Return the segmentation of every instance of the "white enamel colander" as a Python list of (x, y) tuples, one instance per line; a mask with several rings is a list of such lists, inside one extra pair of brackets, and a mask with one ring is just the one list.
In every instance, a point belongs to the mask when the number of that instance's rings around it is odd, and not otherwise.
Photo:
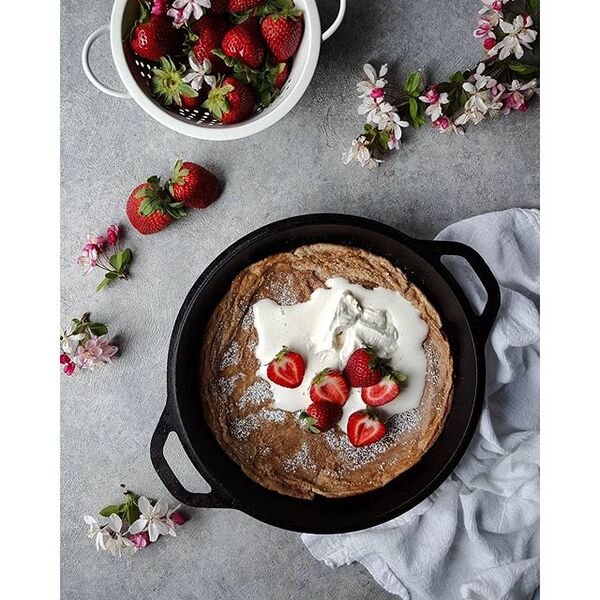
[[(312, 79), (318, 60), (321, 42), (329, 38), (340, 26), (346, 10), (346, 0), (340, 0), (339, 12), (333, 24), (323, 33), (315, 0), (295, 0), (295, 6), (303, 11), (304, 31), (301, 43), (295, 56), (289, 76), (281, 93), (273, 103), (244, 122), (230, 125), (221, 124), (205, 109), (188, 109), (177, 107), (164, 107), (152, 97), (150, 83), (152, 69), (155, 65), (135, 55), (125, 41), (138, 15), (138, 0), (115, 0), (109, 25), (102, 26), (88, 37), (82, 50), (82, 61), (84, 72), (96, 88), (105, 93), (118, 98), (133, 98), (142, 109), (161, 124), (187, 136), (209, 140), (228, 140), (242, 138), (260, 132), (284, 117), (300, 99)], [(92, 72), (89, 62), (90, 49), (95, 40), (109, 33), (113, 59), (118, 73), (127, 91), (115, 90), (102, 83)]]

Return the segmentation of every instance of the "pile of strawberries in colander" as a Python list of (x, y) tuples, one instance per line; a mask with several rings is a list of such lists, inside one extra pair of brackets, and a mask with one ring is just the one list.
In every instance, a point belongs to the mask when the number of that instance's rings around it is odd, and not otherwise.
[(190, 109), (205, 108), (221, 123), (230, 124), (245, 120), (258, 108), (264, 108), (273, 102), (282, 89), (289, 74), (291, 63), (301, 41), (303, 32), (302, 12), (295, 8), (293, 0), (150, 0), (140, 0), (140, 16), (129, 36), (129, 43), (134, 53), (146, 60), (157, 64), (152, 70), (151, 88), (153, 94), (160, 103), (166, 106), (174, 105)]

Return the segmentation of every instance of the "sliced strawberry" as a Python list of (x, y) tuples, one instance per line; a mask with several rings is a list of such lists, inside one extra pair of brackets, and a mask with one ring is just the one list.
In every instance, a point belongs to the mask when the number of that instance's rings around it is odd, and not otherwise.
[(401, 382), (406, 381), (406, 375), (395, 371), (387, 374), (382, 378), (380, 382), (372, 386), (361, 388), (361, 398), (368, 406), (379, 406), (387, 404), (396, 398), (399, 394), (401, 390)]
[(301, 413), (300, 417), (304, 419), (308, 430), (312, 433), (317, 433), (324, 432), (332, 428), (341, 419), (342, 413), (342, 406), (328, 401), (317, 401), (310, 404), (305, 412)]
[(349, 418), (347, 428), (347, 434), (350, 442), (356, 447), (360, 447), (372, 444), (380, 440), (385, 434), (387, 430), (385, 425), (371, 409), (356, 411)]
[(349, 387), (343, 375), (338, 371), (332, 369), (326, 368), (315, 376), (312, 381), (310, 389), (310, 397), (313, 402), (324, 401), (343, 406), (346, 402), (349, 396)]
[(290, 351), (284, 346), (269, 364), (267, 368), (267, 377), (274, 383), (283, 387), (290, 388), (296, 388), (301, 384), (304, 377), (305, 369), (305, 363), (303, 358), (300, 354)]
[(376, 355), (372, 349), (366, 347), (358, 349), (352, 353), (348, 360), (344, 370), (344, 374), (349, 383), (353, 387), (368, 387), (377, 384), (383, 376), (383, 371), (380, 360)]

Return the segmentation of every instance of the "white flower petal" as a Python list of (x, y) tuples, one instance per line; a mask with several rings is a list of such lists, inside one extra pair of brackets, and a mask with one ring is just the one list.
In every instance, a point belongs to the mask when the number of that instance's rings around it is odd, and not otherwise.
[(147, 498), (143, 496), (141, 496), (138, 500), (138, 507), (140, 511), (143, 515), (147, 515), (151, 513), (152, 509), (152, 505), (151, 504)]
[(367, 63), (363, 65), (363, 69), (368, 78), (370, 82), (374, 84), (377, 78), (377, 74), (373, 66)]
[(129, 529), (129, 533), (135, 534), (140, 533), (145, 530), (148, 524), (148, 520), (146, 518), (140, 517), (133, 523), (131, 525)]

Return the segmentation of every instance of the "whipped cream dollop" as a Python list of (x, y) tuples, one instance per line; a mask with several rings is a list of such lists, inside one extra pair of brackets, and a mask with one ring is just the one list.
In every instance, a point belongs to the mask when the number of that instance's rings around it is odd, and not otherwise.
[[(428, 334), (428, 327), (417, 309), (398, 292), (380, 287), (370, 290), (341, 278), (331, 278), (326, 283), (327, 288), (319, 288), (313, 292), (309, 301), (289, 306), (282, 306), (269, 299), (263, 299), (253, 305), (254, 325), (259, 336), (255, 353), (261, 365), (257, 374), (269, 382), (274, 399), (274, 407), (291, 412), (305, 409), (310, 402), (309, 390), (312, 378), (326, 367), (343, 370), (349, 357), (356, 349), (366, 346), (373, 348), (379, 357), (387, 360), (390, 367), (408, 375), (407, 385), (396, 399), (377, 409), (383, 419), (419, 406), (425, 385), (426, 356), (422, 345)], [(293, 389), (284, 388), (269, 381), (266, 374), (268, 364), (283, 346), (303, 355), (306, 367), (305, 377), (300, 387)], [(345, 432), (349, 415), (365, 407), (358, 388), (351, 388), (350, 396), (343, 408), (343, 415), (338, 425)]]

